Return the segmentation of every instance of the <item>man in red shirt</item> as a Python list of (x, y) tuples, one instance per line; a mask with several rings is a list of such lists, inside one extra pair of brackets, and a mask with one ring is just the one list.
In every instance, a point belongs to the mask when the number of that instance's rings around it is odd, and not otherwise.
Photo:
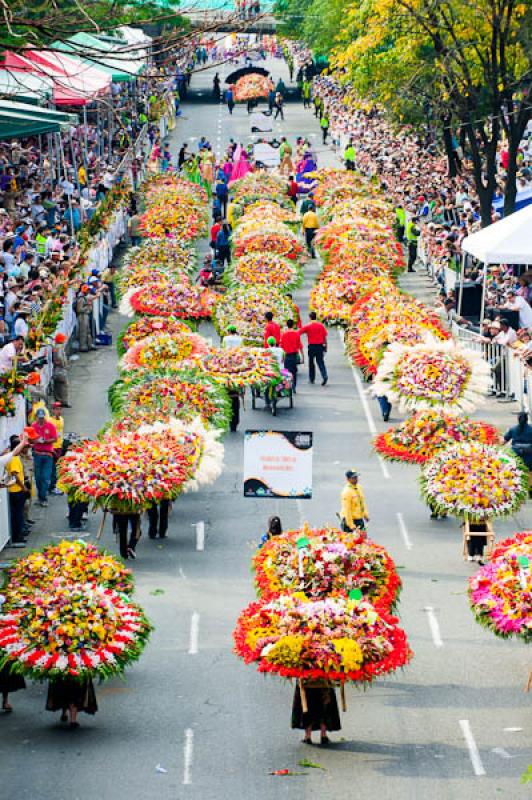
[(266, 325), (264, 331), (264, 346), (267, 347), (268, 345), (268, 338), (271, 337), (275, 338), (276, 346), (279, 346), (281, 335), (281, 328), (277, 323), (273, 321), (273, 313), (269, 311), (265, 313)]
[(284, 352), (284, 368), (292, 374), (293, 380), (293, 392), (296, 393), (297, 376), (299, 359), (303, 352), (302, 345), (299, 332), (294, 327), (294, 321), (290, 318), (287, 322), (287, 328), (281, 335), (280, 345)]
[(315, 363), (317, 363), (319, 369), (322, 377), (322, 386), (326, 385), (328, 381), (328, 376), (324, 360), (324, 354), (327, 349), (327, 331), (324, 325), (316, 320), (316, 313), (312, 311), (308, 314), (311, 322), (299, 330), (300, 335), (307, 334), (309, 366), (309, 380), (312, 385), (315, 381)]
[(214, 223), (211, 227), (210, 234), (210, 246), (214, 251), (216, 248), (216, 239), (218, 234), (222, 227), (222, 220), (218, 217)]
[(44, 507), (48, 506), (47, 497), (52, 477), (54, 448), (54, 444), (58, 438), (56, 426), (46, 419), (46, 412), (44, 408), (39, 408), (36, 413), (36, 419), (32, 426), (36, 438), (32, 440), (34, 468), (34, 476), (40, 505)]
[(289, 197), (296, 206), (297, 204), (299, 190), (299, 187), (293, 176), (289, 177), (288, 193), (287, 191)]

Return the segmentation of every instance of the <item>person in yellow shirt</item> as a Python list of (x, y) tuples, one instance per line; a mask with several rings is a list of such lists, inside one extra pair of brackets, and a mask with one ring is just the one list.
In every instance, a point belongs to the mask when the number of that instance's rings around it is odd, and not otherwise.
[(319, 221), (315, 210), (311, 208), (303, 215), (302, 222), (302, 227), (310, 257), (315, 258), (316, 256), (313, 243), (316, 233), (319, 228)]
[(81, 188), (83, 188), (88, 185), (87, 184), (88, 182), (87, 177), (87, 173), (84, 165), (82, 164), (81, 164), (78, 169), (77, 174), (79, 183)]
[(363, 491), (358, 482), (358, 475), (354, 470), (349, 470), (345, 473), (347, 482), (342, 491), (341, 496), (341, 510), (342, 530), (349, 532), (356, 528), (365, 529), (365, 524), (369, 519), (367, 508)]
[[(24, 520), (24, 506), (26, 498), (26, 490), (24, 480), (24, 471), (20, 457), (17, 455), (12, 457), (6, 466), (5, 470), (8, 477), (8, 490), (11, 532), (11, 545), (18, 548), (25, 547)], [(13, 450), (21, 443), (17, 435), (10, 438), (10, 447)]]
[(64, 419), (61, 413), (62, 405), (59, 401), (52, 404), (52, 413), (51, 420), (57, 431), (57, 438), (54, 443), (53, 456), (53, 465), (52, 476), (50, 484), (49, 493), (56, 495), (61, 495), (64, 493), (56, 487), (57, 477), (57, 463), (62, 454), (64, 434)]

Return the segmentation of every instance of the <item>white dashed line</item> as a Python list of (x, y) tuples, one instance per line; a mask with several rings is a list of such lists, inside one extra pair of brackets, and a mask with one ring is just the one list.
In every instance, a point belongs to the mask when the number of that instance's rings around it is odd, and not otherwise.
[(477, 776), (482, 776), (486, 774), (486, 772), (481, 759), (479, 751), (470, 726), (469, 720), (460, 720), (459, 724), (467, 746), (474, 773)]
[(411, 550), (413, 546), (412, 542), (410, 539), (409, 533), (401, 512), (397, 512), (397, 518), (401, 535), (405, 545), (408, 550)]
[(432, 636), (433, 642), (436, 647), (443, 647), (443, 642), (441, 636), (439, 624), (433, 606), (428, 606), (424, 608), (425, 613), (426, 612)]

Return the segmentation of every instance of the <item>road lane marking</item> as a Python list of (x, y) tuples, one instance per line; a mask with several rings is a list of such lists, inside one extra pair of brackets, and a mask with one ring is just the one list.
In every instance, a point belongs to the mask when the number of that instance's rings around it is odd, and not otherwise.
[(411, 550), (413, 546), (412, 542), (410, 538), (409, 533), (404, 520), (403, 516), (401, 512), (397, 512), (397, 518), (401, 535), (403, 539), (405, 545), (407, 549)]
[(205, 526), (204, 521), (200, 521), (195, 524), (196, 530), (196, 551), (204, 551), (205, 545)]
[(443, 647), (443, 641), (441, 637), (440, 627), (433, 607), (431, 606), (427, 606), (423, 609), (427, 614), (429, 625), (431, 632), (434, 644), (437, 647)]
[[(377, 433), (377, 428), (365, 393), (362, 384), (361, 380), (353, 365), (350, 365), (355, 384), (364, 412), (370, 433), (374, 437)], [(391, 477), (387, 466), (380, 456), (377, 456), (380, 467), (384, 478), (389, 479)], [(341, 342), (344, 346), (344, 335), (343, 330), (338, 329), (338, 333)]]
[(194, 734), (193, 729), (189, 728), (185, 730), (184, 755), (183, 785), (192, 785), (192, 769), (194, 749)]
[(189, 646), (188, 655), (196, 655), (199, 650), (199, 624), (200, 616), (198, 612), (193, 612), (191, 617), (190, 634)]
[(477, 776), (482, 776), (486, 774), (486, 772), (481, 759), (479, 751), (470, 726), (469, 720), (459, 720), (459, 724), (467, 746), (474, 773)]
[(301, 499), (296, 499), (296, 503), (298, 511), (300, 525), (302, 528), (305, 522), (305, 518)]

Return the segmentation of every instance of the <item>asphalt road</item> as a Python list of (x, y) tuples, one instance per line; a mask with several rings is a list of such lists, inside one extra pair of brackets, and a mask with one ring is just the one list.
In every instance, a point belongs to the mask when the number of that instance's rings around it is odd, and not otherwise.
[[(142, 800), (304, 799), (375, 798), (382, 800), (462, 800), (531, 797), (518, 780), (531, 761), (530, 699), (522, 691), (531, 664), (523, 645), (498, 640), (476, 624), (466, 602), (466, 579), (474, 569), (461, 559), (461, 537), (456, 520), (432, 522), (417, 492), (417, 468), (380, 462), (370, 447), (372, 431), (384, 429), (376, 405), (346, 361), (338, 332), (331, 330), (327, 359), (331, 382), (325, 387), (308, 385), (303, 372), (293, 412), (283, 408), (275, 420), (264, 411), (245, 411), (239, 432), (226, 438), (226, 465), (223, 475), (211, 489), (183, 497), (175, 504), (168, 540), (161, 544), (142, 538), (134, 566), (138, 599), (157, 628), (141, 660), (120, 679), (96, 687), (100, 711), (94, 718), (82, 716), (79, 731), (63, 730), (57, 716), (44, 711), (45, 686), (35, 684), (12, 697), (15, 713), (0, 718), (0, 797), (21, 800)], [(233, 657), (231, 634), (239, 611), (254, 598), (249, 559), (271, 513), (280, 513), (285, 529), (307, 520), (312, 524), (334, 523), (345, 468), (357, 467), (370, 509), (369, 535), (387, 547), (395, 559), (404, 582), (399, 615), (416, 656), (408, 668), (365, 691), (347, 688), (348, 710), (330, 749), (304, 747), (300, 732), (289, 730), (292, 687), (279, 679), (263, 677)], [(313, 430), (315, 438), (314, 496), (311, 501), (244, 500), (242, 490), (243, 431), (248, 427)], [(67, 429), (91, 435), (107, 420), (106, 389), (115, 377), (117, 360), (114, 349), (83, 356), (73, 368), (73, 410), (67, 415)], [(219, 150), (231, 138), (247, 140), (250, 125), (244, 108), (238, 107), (230, 119), (224, 106), (187, 105), (172, 138), (172, 149), (205, 133)], [(302, 133), (320, 139), (317, 122), (297, 104), (286, 106), (286, 120), (278, 129), (292, 140)], [(36, 545), (64, 532), (65, 499), (55, 497), (39, 520)], [(516, 518), (495, 524), (500, 537), (531, 526), (530, 504)], [(311, 261), (303, 288), (295, 295), (304, 313), (318, 263)], [(321, 166), (335, 162), (333, 152), (318, 145)], [(285, 767), (307, 775), (279, 778), (268, 773)], [(325, 769), (301, 770), (297, 761), (308, 757)], [(194, 84), (209, 90), (213, 74), (206, 71)], [(198, 549), (197, 523), (205, 525), (204, 549)], [(287, 79), (286, 68), (276, 61), (271, 74)], [(116, 316), (111, 319), (115, 335), (126, 321)], [(116, 549), (108, 529), (101, 543)], [(89, 531), (94, 537), (99, 518), (92, 518)]]

